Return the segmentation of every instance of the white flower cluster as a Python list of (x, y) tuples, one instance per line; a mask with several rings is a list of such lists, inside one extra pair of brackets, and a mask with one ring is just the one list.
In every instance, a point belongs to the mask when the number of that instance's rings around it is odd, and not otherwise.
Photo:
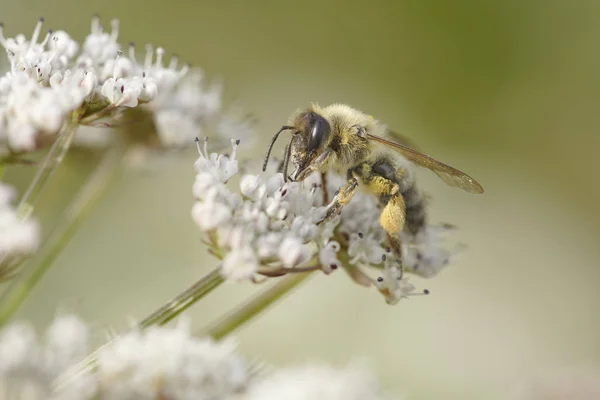
[[(147, 45), (144, 60), (140, 62), (136, 59), (135, 47), (131, 44), (127, 55), (122, 54), (118, 39), (119, 21), (112, 20), (110, 33), (104, 30), (98, 17), (92, 19), (91, 32), (81, 45), (63, 31), (49, 32), (41, 36), (43, 19), (39, 20), (30, 39), (21, 33), (13, 38), (6, 38), (0, 25), (0, 44), (5, 48), (11, 68), (0, 80), (0, 141), (7, 147), (4, 152), (20, 153), (34, 150), (51, 141), (64, 124), (108, 126), (123, 118), (122, 114), (128, 109), (140, 106), (151, 113), (161, 142), (166, 146), (186, 144), (207, 125), (227, 129), (232, 126), (228, 116), (221, 115), (221, 85), (216, 85), (206, 88), (200, 71), (184, 66), (180, 68), (176, 57), (172, 57), (167, 65), (163, 62), (165, 50)], [(107, 118), (110, 122), (101, 122)]]
[[(284, 182), (281, 172), (241, 176), (239, 191), (230, 189), (226, 184), (238, 171), (237, 142), (233, 142), (233, 152), (229, 155), (208, 153), (205, 147), (195, 165), (197, 176), (192, 190), (196, 200), (192, 213), (193, 218), (205, 234), (205, 240), (214, 255), (222, 259), (222, 274), (231, 281), (254, 280), (257, 275), (274, 276), (320, 268), (326, 273), (343, 266), (356, 281), (364, 285), (375, 285), (391, 305), (410, 295), (429, 293), (416, 291), (403, 272), (408, 272), (431, 278), (445, 266), (456, 251), (445, 249), (442, 242), (449, 226), (426, 226), (417, 235), (402, 232), (404, 271), (399, 268), (387, 245), (385, 232), (378, 223), (380, 210), (375, 198), (363, 193), (357, 193), (353, 199), (343, 210), (341, 215), (326, 223), (320, 223), (329, 205), (323, 205), (324, 193), (335, 193), (345, 182), (339, 177), (329, 174), (327, 187), (323, 189), (318, 173), (301, 182)], [(362, 271), (361, 267), (372, 267), (384, 272), (378, 279), (372, 279)]]
[(262, 376), (252, 372), (247, 362), (235, 352), (236, 346), (231, 342), (216, 342), (211, 339), (201, 339), (191, 336), (189, 326), (185, 321), (174, 328), (152, 327), (143, 332), (135, 331), (116, 338), (97, 352), (95, 368), (74, 374), (70, 368), (87, 354), (89, 331), (86, 325), (75, 315), (64, 315), (57, 318), (47, 331), (43, 341), (39, 341), (33, 328), (25, 323), (14, 323), (0, 332), (0, 397), (4, 399), (59, 400), (123, 399), (216, 400), (322, 399), (333, 400), (372, 400), (381, 399), (374, 381), (370, 375), (357, 368), (337, 369), (321, 366), (288, 369)]
[[(59, 373), (86, 356), (88, 349), (88, 329), (77, 317), (66, 315), (56, 319), (47, 331), (43, 343), (39, 342), (34, 329), (30, 324), (18, 322), (8, 326), (0, 334), (0, 392), (5, 398), (14, 399), (28, 398), (35, 399), (47, 399), (52, 398), (52, 383)], [(94, 382), (82, 377), (72, 389), (79, 391), (89, 397), (95, 390)], [(65, 396), (73, 400), (79, 396)]]
[(191, 336), (189, 324), (180, 322), (175, 329), (152, 327), (143, 332), (135, 331), (118, 338), (100, 351), (97, 358), (98, 362), (97, 371), (93, 375), (97, 380), (102, 398), (113, 399), (154, 399), (158, 398), (173, 399), (217, 399), (226, 398), (242, 390), (249, 381), (249, 373), (246, 363), (234, 352), (236, 346), (231, 342), (223, 342), (217, 343), (210, 339), (198, 339)]
[(243, 390), (248, 383), (249, 373), (245, 361), (235, 353), (235, 345), (230, 342), (217, 343), (209, 339), (198, 339), (193, 337), (187, 324), (182, 322), (175, 328), (152, 327), (144, 332), (134, 331), (117, 338), (98, 351), (96, 368), (66, 377), (67, 371), (89, 353), (88, 328), (77, 316), (65, 315), (57, 318), (49, 328), (42, 343), (38, 341), (33, 327), (24, 323), (16, 323), (9, 326), (0, 334), (0, 392), (8, 395), (1, 398), (64, 399), (78, 400), (89, 399), (223, 399)]
[(192, 210), (193, 218), (206, 234), (206, 240), (215, 252), (223, 256), (222, 271), (227, 278), (234, 280), (242, 280), (253, 279), (258, 272), (268, 275), (283, 273), (307, 262), (313, 257), (314, 251), (304, 244), (314, 240), (318, 232), (317, 224), (319, 217), (313, 206), (316, 190), (305, 191), (301, 184), (291, 182), (284, 184), (282, 174), (276, 174), (264, 181), (259, 175), (245, 175), (240, 182), (241, 193), (230, 191), (226, 185), (227, 181), (238, 172), (238, 162), (236, 158), (236, 150), (239, 142), (232, 142), (233, 150), (229, 156), (215, 153), (208, 154), (206, 139), (203, 151), (199, 149), (200, 156), (195, 165), (197, 174), (193, 189), (193, 193), (197, 201)]
[(14, 198), (15, 193), (12, 187), (0, 182), (0, 281), (10, 279), (21, 261), (34, 253), (38, 248), (40, 236), (38, 223), (30, 219), (23, 219), (19, 218), (16, 211), (11, 204)]

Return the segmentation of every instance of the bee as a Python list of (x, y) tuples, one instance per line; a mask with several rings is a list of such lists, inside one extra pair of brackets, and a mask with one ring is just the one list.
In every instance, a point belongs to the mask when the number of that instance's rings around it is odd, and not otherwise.
[[(284, 180), (302, 181), (315, 172), (323, 174), (331, 170), (346, 176), (347, 184), (339, 189), (327, 207), (323, 222), (328, 221), (341, 213), (343, 207), (350, 202), (357, 189), (361, 189), (377, 197), (382, 207), (378, 222), (386, 232), (389, 244), (401, 264), (402, 250), (399, 234), (403, 229), (415, 235), (424, 227), (426, 217), (424, 200), (413, 179), (403, 165), (398, 153), (410, 162), (429, 169), (435, 173), (447, 184), (475, 194), (483, 193), (483, 188), (476, 180), (463, 172), (420, 152), (410, 140), (391, 130), (371, 116), (344, 104), (334, 104), (324, 107), (313, 104), (307, 109), (296, 111), (289, 120), (272, 138), (264, 160), (263, 172), (266, 168), (272, 148), (282, 131), (292, 131), (292, 136), (285, 150), (282, 169)], [(293, 173), (287, 175), (290, 162), (294, 168)]]

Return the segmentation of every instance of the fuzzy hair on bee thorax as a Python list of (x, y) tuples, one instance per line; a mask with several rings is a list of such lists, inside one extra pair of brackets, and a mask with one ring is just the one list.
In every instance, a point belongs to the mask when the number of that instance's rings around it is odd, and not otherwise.
[[(289, 125), (294, 127), (297, 132), (291, 142), (291, 160), (293, 164), (305, 167), (317, 157), (326, 149), (332, 152), (331, 157), (320, 168), (321, 172), (331, 169), (340, 173), (344, 173), (350, 168), (370, 158), (373, 153), (373, 145), (367, 138), (367, 133), (381, 135), (385, 128), (374, 118), (346, 105), (338, 104), (321, 107), (317, 104), (312, 104), (308, 109), (300, 110), (293, 114), (289, 121)], [(311, 120), (315, 115), (324, 119), (329, 124), (329, 132), (327, 136), (316, 150), (310, 148)]]

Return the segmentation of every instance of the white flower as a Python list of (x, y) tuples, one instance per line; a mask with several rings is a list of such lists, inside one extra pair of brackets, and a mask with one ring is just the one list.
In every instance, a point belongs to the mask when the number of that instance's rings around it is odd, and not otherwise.
[(406, 299), (410, 296), (421, 295), (428, 295), (429, 291), (426, 289), (421, 292), (415, 292), (416, 288), (409, 282), (408, 278), (404, 276), (403, 272), (398, 265), (388, 260), (385, 263), (383, 276), (377, 279), (377, 286), (379, 290), (385, 296), (387, 304), (395, 304), (402, 299)]
[(49, 370), (64, 370), (71, 366), (74, 362), (84, 358), (89, 351), (88, 344), (89, 335), (88, 328), (83, 321), (73, 314), (59, 315), (53, 322), (46, 332), (46, 342), (45, 351), (46, 367)]
[(279, 232), (268, 232), (257, 239), (256, 249), (258, 257), (262, 259), (269, 259), (277, 257), (283, 238), (283, 235)]
[(228, 253), (223, 260), (221, 272), (224, 277), (233, 281), (247, 280), (253, 277), (259, 266), (258, 258), (253, 250), (250, 246), (247, 245), (240, 248), (235, 248)]
[(279, 250), (279, 257), (285, 267), (290, 268), (299, 265), (308, 260), (312, 253), (306, 249), (302, 242), (298, 237), (288, 236), (283, 241), (280, 245)]
[(248, 369), (244, 360), (235, 354), (236, 346), (232, 341), (215, 342), (210, 339), (199, 339), (191, 336), (189, 324), (184, 321), (174, 328), (152, 327), (143, 332), (135, 330), (116, 338), (98, 351), (96, 359), (96, 369), (74, 370), (70, 368), (89, 354), (88, 329), (80, 319), (72, 315), (65, 315), (57, 318), (46, 333), (46, 341), (39, 342), (31, 325), (24, 323), (14, 323), (0, 332), (0, 392), (12, 399), (56, 400), (127, 399), (155, 399), (164, 397), (172, 400), (201, 399), (226, 399), (244, 390), (249, 381)]
[[(308, 261), (313, 253), (308, 246), (304, 246), (304, 242), (312, 240), (318, 230), (308, 215), (311, 208), (312, 197), (302, 192), (297, 184), (289, 186), (283, 184), (281, 177), (271, 178), (265, 183), (259, 175), (247, 175), (241, 178), (240, 193), (231, 192), (225, 184), (238, 170), (236, 151), (238, 142), (232, 140), (232, 151), (229, 156), (214, 153), (208, 154), (206, 139), (203, 150), (199, 148), (199, 159), (193, 164), (198, 174), (192, 190), (197, 201), (193, 208), (194, 219), (213, 242), (225, 255), (223, 262), (223, 275), (232, 281), (252, 279), (260, 267), (270, 263), (273, 268), (291, 268), (296, 267)], [(304, 212), (307, 216), (299, 215), (295, 217), (286, 218), (290, 202), (295, 202), (298, 212)]]
[(383, 398), (377, 385), (372, 376), (361, 369), (354, 367), (348, 367), (344, 369), (338, 369), (327, 366), (307, 366), (290, 368), (275, 372), (250, 386), (246, 400), (374, 400), (378, 400)]
[(0, 127), (0, 139), (4, 139), (14, 151), (28, 151), (35, 149), (35, 140), (38, 134), (54, 134), (59, 130), (68, 111), (68, 105), (64, 100), (63, 94), (52, 89), (40, 86), (23, 72), (16, 72), (10, 75), (10, 90), (4, 99), (0, 98), (0, 114), (5, 115), (0, 120), (4, 123)]
[(19, 218), (15, 209), (13, 209), (10, 203), (14, 196), (14, 192), (12, 188), (6, 184), (0, 183), (0, 281), (12, 277), (14, 270), (24, 258), (32, 255), (38, 249), (40, 238), (40, 233), (38, 223), (32, 220)]
[(266, 195), (272, 196), (282, 188), (284, 184), (284, 180), (283, 175), (282, 173), (274, 173), (274, 174), (268, 177), (266, 185)]
[(299, 215), (294, 218), (290, 228), (290, 231), (294, 233), (301, 238), (303, 242), (308, 242), (312, 240), (316, 236), (318, 229), (316, 225), (309, 219), (303, 215)]
[(449, 264), (452, 258), (465, 247), (459, 244), (452, 249), (448, 249), (444, 247), (444, 236), (454, 227), (444, 225), (438, 226), (427, 226), (414, 236), (406, 234), (402, 236), (403, 242), (403, 257), (406, 268), (411, 272), (426, 278), (433, 277)]
[[(168, 69), (162, 68), (162, 55), (157, 52), (157, 61), (154, 68), (149, 72), (149, 76), (155, 77), (157, 81), (158, 94), (153, 102), (148, 105), (152, 111), (155, 124), (161, 140), (175, 146), (188, 144), (190, 140), (202, 134), (203, 130), (207, 127), (225, 137), (245, 138), (251, 131), (244, 120), (233, 115), (220, 113), (221, 108), (222, 86), (218, 84), (214, 84), (208, 87), (204, 84), (202, 72), (197, 69), (189, 70), (185, 66), (179, 71), (175, 71), (177, 60), (173, 59)], [(150, 61), (145, 65), (152, 65)]]
[(53, 74), (49, 81), (50, 86), (55, 90), (56, 98), (60, 100), (66, 110), (73, 110), (79, 107), (89, 95), (91, 95), (97, 84), (97, 79), (94, 71), (85, 71), (81, 69), (72, 70), (68, 69), (63, 72), (58, 71)]
[(240, 189), (243, 196), (255, 201), (261, 198), (265, 195), (266, 190), (266, 186), (261, 182), (260, 178), (256, 175), (245, 175), (241, 178), (240, 185)]
[(111, 78), (104, 82), (101, 92), (108, 100), (112, 104), (115, 106), (132, 107), (136, 107), (138, 104), (138, 97), (140, 96), (142, 89), (140, 81), (134, 79), (128, 80), (121, 78), (117, 79)]
[(188, 324), (181, 323), (175, 328), (152, 327), (143, 332), (135, 331), (119, 337), (101, 349), (98, 355), (97, 378), (99, 382), (102, 398), (117, 399), (153, 399), (162, 398), (187, 400), (227, 398), (244, 388), (248, 380), (248, 374), (245, 362), (235, 354), (235, 344), (226, 341), (217, 343), (209, 339), (197, 339), (191, 335)]
[(193, 218), (200, 228), (207, 231), (213, 230), (225, 222), (229, 221), (232, 213), (230, 209), (225, 205), (214, 200), (215, 196), (211, 196), (212, 198), (205, 201), (194, 204), (192, 211)]
[(195, 181), (192, 188), (192, 192), (195, 198), (199, 200), (201, 199), (205, 199), (207, 194), (212, 188), (216, 187), (220, 184), (219, 177), (209, 172), (199, 172), (196, 176)]
[[(135, 47), (130, 46), (127, 57), (122, 55), (118, 41), (119, 25), (118, 20), (111, 21), (110, 33), (104, 30), (98, 17), (93, 17), (90, 34), (85, 38), (79, 54), (80, 44), (62, 30), (42, 36), (42, 20), (38, 21), (30, 40), (21, 34), (13, 38), (6, 38), (0, 25), (0, 44), (6, 49), (11, 70), (0, 76), (0, 143), (6, 144), (0, 153), (33, 151), (50, 143), (56, 133), (66, 124), (79, 123), (83, 125), (111, 126), (117, 120), (121, 121), (126, 109), (137, 108), (145, 110), (154, 121), (157, 133), (163, 146), (179, 146), (186, 144), (205, 129), (215, 130), (223, 135), (241, 137), (250, 131), (245, 123), (221, 112), (221, 84), (207, 85), (203, 82), (201, 73), (186, 66), (179, 68), (177, 58), (173, 56), (167, 66), (163, 64), (165, 49), (147, 46), (145, 59), (139, 64), (136, 58)], [(78, 144), (86, 144), (86, 140), (77, 140)]]
[(352, 233), (350, 237), (350, 242), (348, 250), (348, 255), (353, 258), (349, 261), (355, 265), (365, 264), (379, 264), (381, 261), (385, 251), (381, 246), (381, 242), (375, 239), (375, 235), (371, 232), (366, 236), (361, 232), (356, 233)]
[(199, 157), (194, 165), (196, 172), (201, 173), (207, 172), (213, 175), (219, 182), (223, 183), (227, 182), (230, 178), (238, 172), (238, 162), (236, 159), (236, 151), (240, 141), (231, 140), (232, 151), (229, 156), (223, 154), (211, 153), (209, 155), (207, 146), (208, 140), (207, 136), (204, 141), (204, 146), (203, 150), (198, 146)]
[(285, 189), (283, 189), (266, 198), (265, 211), (268, 216), (279, 220), (283, 220), (287, 215), (287, 211), (289, 203), (283, 201), (283, 194), (281, 193), (286, 193)]
[(77, 317), (70, 315), (64, 315), (58, 317), (47, 331), (45, 343), (40, 343), (32, 326), (26, 323), (14, 323), (0, 332), (0, 388), (12, 398), (49, 399), (71, 399), (75, 400), (91, 399), (96, 389), (95, 379), (88, 377), (81, 377), (71, 384), (53, 393), (53, 382), (67, 368), (82, 359), (88, 352), (88, 341), (87, 328)]
[(38, 367), (41, 360), (36, 337), (35, 331), (31, 325), (26, 323), (14, 323), (2, 331), (0, 337), (0, 376), (6, 376), (12, 372), (22, 368), (26, 369), (30, 368), (34, 369)]
[[(118, 49), (114, 54), (115, 57), (110, 59), (105, 62), (99, 75), (105, 79), (102, 80), (125, 78), (131, 78), (135, 76), (139, 71), (139, 66), (131, 59), (122, 55)], [(111, 77), (107, 79), (105, 77)]]
[(0, 393), (10, 399), (54, 400), (131, 399), (156, 399), (185, 400), (212, 399), (266, 400), (270, 399), (307, 400), (375, 400), (383, 399), (375, 381), (364, 369), (353, 366), (338, 368), (321, 365), (288, 368), (265, 375), (254, 375), (245, 360), (236, 353), (236, 343), (230, 340), (216, 342), (208, 338), (196, 338), (191, 334), (189, 319), (179, 320), (175, 327), (150, 327), (143, 331), (135, 329), (116, 337), (96, 352), (94, 368), (73, 368), (89, 351), (88, 327), (75, 315), (58, 316), (46, 332), (45, 340), (39, 341), (32, 326), (26, 323), (13, 323), (0, 332)]
[(326, 268), (326, 272), (330, 272), (335, 269), (342, 265), (340, 261), (337, 257), (337, 253), (340, 251), (341, 247), (339, 243), (335, 241), (331, 241), (319, 251), (319, 261), (322, 267)]
[(59, 57), (63, 56), (67, 59), (72, 59), (76, 54), (79, 48), (79, 44), (71, 38), (69, 34), (65, 31), (59, 30), (51, 34), (51, 38), (52, 42), (48, 45), (54, 52)]
[(116, 19), (111, 21), (111, 33), (105, 32), (101, 24), (98, 16), (94, 16), (91, 25), (91, 32), (86, 38), (83, 45), (82, 53), (77, 63), (80, 64), (85, 64), (91, 62), (97, 65), (102, 65), (110, 60), (114, 59), (115, 55), (120, 51), (120, 47), (117, 42), (118, 36), (119, 23)]
[(44, 369), (43, 359), (34, 329), (29, 323), (14, 323), (0, 332), (0, 388), (12, 398), (19, 398), (29, 392), (33, 399), (44, 399), (49, 397), (51, 390), (51, 381), (52, 377), (48, 371)]

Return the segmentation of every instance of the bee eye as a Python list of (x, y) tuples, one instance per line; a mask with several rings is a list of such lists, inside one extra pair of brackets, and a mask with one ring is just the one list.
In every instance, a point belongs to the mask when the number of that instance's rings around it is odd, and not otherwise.
[(309, 134), (310, 134), (308, 146), (308, 151), (313, 151), (318, 149), (323, 143), (327, 138), (330, 132), (330, 126), (327, 120), (321, 116), (315, 113), (311, 113), (309, 116)]

